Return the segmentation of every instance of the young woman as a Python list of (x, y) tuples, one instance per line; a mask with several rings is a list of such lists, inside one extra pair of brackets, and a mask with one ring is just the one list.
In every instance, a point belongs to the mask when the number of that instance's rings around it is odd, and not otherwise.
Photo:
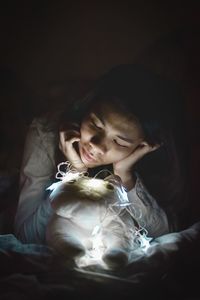
[(27, 137), (21, 170), (19, 202), (15, 222), (15, 228), (16, 236), (25, 243), (45, 243), (45, 232), (47, 224), (52, 212), (46, 189), (55, 179), (57, 164), (62, 161), (69, 161), (73, 167), (79, 171), (87, 171), (92, 176), (102, 169), (109, 169), (121, 178), (122, 184), (127, 190), (129, 199), (140, 210), (145, 227), (151, 237), (156, 237), (169, 232), (174, 229), (174, 219), (176, 203), (180, 200), (183, 184), (182, 178), (184, 173), (181, 167), (181, 158), (177, 154), (178, 145), (176, 141), (176, 135), (173, 131), (178, 128), (176, 103), (180, 104), (180, 98), (174, 85), (138, 65), (121, 65), (112, 69), (99, 80), (94, 88), (84, 99), (77, 101), (72, 108), (68, 107), (66, 111), (56, 113), (54, 118), (47, 116), (33, 120)]

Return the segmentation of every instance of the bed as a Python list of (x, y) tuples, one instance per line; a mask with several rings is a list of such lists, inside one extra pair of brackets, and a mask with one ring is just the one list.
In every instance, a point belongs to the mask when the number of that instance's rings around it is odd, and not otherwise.
[[(194, 209), (195, 218), (191, 225), (180, 232), (171, 233), (151, 241), (149, 249), (145, 254), (137, 250), (133, 262), (127, 267), (117, 272), (104, 271), (96, 266), (84, 269), (76, 268), (60, 263), (58, 257), (54, 256), (49, 247), (32, 244), (24, 245), (17, 240), (13, 233), (13, 223), (17, 202), (19, 170), (25, 136), (30, 120), (36, 112), (32, 109), (28, 119), (16, 118), (22, 114), (15, 112), (15, 120), (9, 124), (5, 122), (6, 126), (0, 126), (5, 129), (5, 136), (2, 130), (2, 144), (0, 162), (0, 266), (0, 299), (38, 299), (85, 299), (102, 299), (106, 298), (113, 299), (144, 299), (148, 298), (161, 299), (183, 299), (192, 300), (200, 299), (199, 282), (200, 254), (200, 232), (199, 211)], [(191, 168), (193, 175), (191, 179), (193, 190), (198, 191), (198, 177), (199, 145), (194, 137), (195, 145), (190, 142), (191, 148), (192, 157)], [(195, 192), (191, 196), (191, 202), (194, 207), (199, 207), (199, 202)], [(17, 132), (21, 135), (16, 135), (12, 124), (16, 123)], [(9, 119), (10, 115), (6, 115), (5, 120)], [(38, 103), (35, 103), (38, 112)]]
[[(44, 245), (30, 244), (22, 244), (15, 236), (11, 230), (11, 221), (8, 227), (0, 236), (0, 299), (58, 299), (72, 299), (76, 298), (81, 299), (123, 298), (128, 299), (135, 297), (142, 299), (149, 297), (153, 297), (157, 299), (200, 299), (199, 285), (200, 249), (200, 222), (196, 222), (192, 225), (184, 230), (164, 235), (152, 240), (149, 247), (146, 252), (139, 249), (136, 250), (131, 263), (127, 266), (116, 271), (104, 270), (97, 265), (80, 268), (61, 262), (50, 247)], [(2, 177), (1, 184), (1, 198), (7, 199), (7, 204), (1, 205), (1, 221), (9, 215), (11, 219), (14, 210), (15, 202), (8, 206), (9, 197), (5, 197), (5, 191), (12, 190), (16, 183), (12, 177)]]

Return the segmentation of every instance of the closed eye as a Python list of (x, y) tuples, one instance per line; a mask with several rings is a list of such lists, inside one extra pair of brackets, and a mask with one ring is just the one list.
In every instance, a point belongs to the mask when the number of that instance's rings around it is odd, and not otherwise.
[(128, 145), (124, 145), (119, 143), (115, 138), (114, 140), (113, 140), (115, 144), (119, 146), (124, 148), (128, 148)]

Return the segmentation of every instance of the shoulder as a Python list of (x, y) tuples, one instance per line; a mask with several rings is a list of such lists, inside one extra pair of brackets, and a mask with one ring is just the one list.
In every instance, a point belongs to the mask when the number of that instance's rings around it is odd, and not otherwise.
[(48, 112), (42, 115), (38, 116), (33, 119), (31, 124), (30, 127), (34, 127), (41, 131), (42, 132), (49, 132), (56, 131), (57, 128), (59, 123), (59, 120), (62, 114), (62, 111), (57, 111), (55, 112)]
[(41, 116), (35, 117), (30, 124), (26, 139), (25, 148), (25, 154), (28, 155), (33, 152), (38, 154), (37, 155), (41, 154), (40, 155), (40, 156), (44, 154), (45, 157), (49, 157), (54, 163), (55, 159), (55, 155), (58, 144), (58, 127), (57, 125), (59, 117), (59, 113), (57, 112), (54, 114), (50, 114), (48, 113)]
[(36, 131), (37, 134), (41, 139), (43, 143), (50, 139), (56, 139), (58, 135), (58, 129), (60, 117), (62, 113), (61, 111), (55, 111), (57, 112), (46, 113), (33, 119), (30, 125), (30, 131)]

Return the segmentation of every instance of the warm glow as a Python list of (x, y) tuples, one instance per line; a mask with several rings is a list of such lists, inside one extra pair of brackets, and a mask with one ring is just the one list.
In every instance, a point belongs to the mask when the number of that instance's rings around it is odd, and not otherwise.
[(104, 181), (97, 179), (93, 178), (92, 177), (89, 181), (85, 182), (85, 184), (88, 188), (92, 187), (91, 188), (101, 189), (104, 185)]
[[(130, 206), (132, 205), (129, 200), (126, 191), (123, 187), (120, 182), (112, 182), (113, 187), (114, 188), (110, 190), (106, 185), (111, 182), (100, 179), (86, 177), (84, 173), (80, 173), (71, 169), (69, 166), (68, 162), (62, 163), (58, 166), (58, 172), (55, 177), (61, 181), (57, 182), (51, 185), (48, 189), (52, 191), (58, 187), (62, 182), (66, 183), (76, 181), (76, 182), (82, 191), (84, 186), (86, 191), (94, 197), (94, 191), (98, 193), (102, 197), (106, 197), (111, 194), (108, 193), (114, 190), (113, 194), (114, 196), (114, 202), (107, 202), (106, 214), (102, 220), (95, 225), (91, 223), (91, 226), (94, 226), (91, 234), (83, 244), (88, 245), (85, 250), (85, 254), (81, 257), (77, 257), (75, 260), (77, 266), (81, 268), (92, 265), (99, 265), (105, 269), (108, 269), (108, 267), (102, 259), (102, 257), (109, 246), (113, 245), (112, 237), (109, 241), (110, 245), (105, 246), (103, 242), (104, 238), (102, 233), (104, 228), (106, 228), (107, 224), (111, 221), (118, 218), (124, 231), (123, 234), (130, 239), (131, 245), (129, 250), (127, 250), (130, 255), (139, 247), (145, 252), (150, 246), (151, 238), (147, 237), (147, 231), (139, 226), (137, 229), (133, 224), (133, 228), (130, 229), (126, 224), (120, 217), (120, 213), (125, 211), (129, 213), (134, 219), (136, 217), (131, 213)], [(66, 164), (66, 172), (61, 171), (60, 167)], [(89, 222), (90, 218), (86, 214), (83, 218)], [(80, 231), (85, 229), (80, 226)], [(78, 225), (83, 224), (84, 222)]]
[(83, 256), (75, 259), (76, 264), (79, 268), (88, 266), (93, 265), (99, 265), (103, 267), (104, 269), (108, 269), (107, 265), (106, 265), (102, 259), (103, 254), (104, 254), (106, 249), (103, 243), (103, 238), (101, 234), (101, 228), (98, 224), (94, 229), (91, 236), (91, 243), (92, 245), (91, 249), (87, 249), (86, 254)]

